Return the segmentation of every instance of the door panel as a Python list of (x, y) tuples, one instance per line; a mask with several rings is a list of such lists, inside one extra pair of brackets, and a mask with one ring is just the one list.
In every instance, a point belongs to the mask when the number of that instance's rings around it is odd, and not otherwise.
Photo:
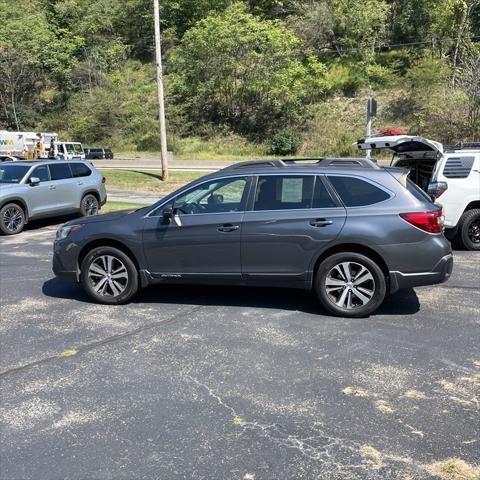
[(48, 166), (44, 165), (40, 166), (36, 167), (30, 175), (30, 178), (36, 177), (40, 180), (40, 184), (35, 186), (30, 186), (26, 192), (28, 199), (30, 210), (30, 217), (46, 215), (55, 211), (57, 207), (56, 203), (54, 182), (50, 181), (50, 176)]
[(306, 175), (269, 175), (271, 176), (259, 176), (253, 202), (253, 210), (245, 213), (242, 229), (242, 273), (246, 278), (251, 277), (259, 278), (288, 277), (300, 281), (306, 279), (313, 260), (324, 248), (338, 236), (345, 222), (346, 212), (330, 194), (320, 176)]
[(191, 276), (210, 274), (222, 275), (227, 274), (240, 277), (240, 241), (243, 212), (230, 213), (187, 215), (178, 215), (179, 225), (174, 221), (167, 225), (162, 217), (147, 217), (145, 221), (143, 239), (144, 249), (149, 270), (153, 274), (175, 274)]
[(295, 275), (300, 279), (306, 276), (314, 257), (338, 236), (345, 222), (346, 217), (345, 208), (335, 208), (279, 211), (273, 212), (246, 212), (243, 224), (242, 247), (242, 272), (246, 275)]
[[(179, 195), (159, 212), (154, 213), (159, 216), (146, 217), (143, 237), (145, 254), (150, 272), (156, 276), (205, 277), (228, 277), (241, 278), (240, 244), (244, 211), (251, 180), (245, 177), (230, 177), (207, 181), (184, 191)], [(175, 214), (169, 221), (162, 214), (165, 207)]]

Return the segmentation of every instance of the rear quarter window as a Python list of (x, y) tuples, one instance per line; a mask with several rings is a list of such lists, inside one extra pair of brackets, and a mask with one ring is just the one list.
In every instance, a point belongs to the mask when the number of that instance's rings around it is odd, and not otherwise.
[(448, 178), (467, 178), (471, 171), (475, 158), (475, 157), (452, 157), (447, 159), (443, 171), (443, 175)]
[(71, 163), (70, 166), (72, 171), (73, 177), (77, 178), (78, 177), (85, 177), (90, 176), (92, 172), (88, 166), (82, 163)]
[(367, 206), (382, 202), (390, 198), (390, 194), (365, 180), (353, 177), (333, 176), (327, 176), (345, 205), (349, 207)]

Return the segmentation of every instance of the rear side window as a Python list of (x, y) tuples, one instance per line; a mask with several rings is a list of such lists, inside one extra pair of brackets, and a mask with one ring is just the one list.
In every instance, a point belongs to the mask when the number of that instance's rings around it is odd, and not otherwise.
[(314, 182), (315, 176), (260, 176), (258, 180), (254, 208), (255, 211), (270, 210), (304, 209), (311, 208)]
[(72, 163), (70, 165), (73, 175), (73, 177), (83, 177), (90, 176), (92, 172), (88, 166), (82, 163)]
[(390, 198), (390, 195), (386, 192), (378, 187), (364, 180), (358, 178), (337, 176), (328, 176), (329, 179), (345, 205), (349, 207), (366, 206), (382, 202)]
[(72, 174), (70, 168), (70, 166), (66, 163), (54, 163), (56, 164), (51, 164), (49, 165), (51, 177), (51, 180), (60, 180), (65, 179), (72, 178)]
[(451, 157), (453, 158), (448, 158), (443, 171), (443, 175), (448, 178), (467, 178), (471, 171), (474, 161), (474, 157), (459, 157), (455, 158)]

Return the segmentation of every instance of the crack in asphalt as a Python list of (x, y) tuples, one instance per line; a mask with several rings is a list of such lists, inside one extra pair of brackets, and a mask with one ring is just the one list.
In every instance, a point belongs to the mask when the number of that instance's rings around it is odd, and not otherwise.
[[(364, 452), (365, 446), (339, 437), (333, 437), (318, 429), (318, 425), (314, 425), (319, 434), (303, 437), (286, 432), (281, 424), (276, 423), (268, 424), (255, 421), (245, 421), (238, 413), (236, 409), (224, 401), (218, 392), (189, 374), (184, 374), (184, 376), (198, 386), (206, 390), (209, 396), (216, 400), (218, 404), (231, 413), (233, 422), (244, 431), (251, 431), (261, 435), (278, 446), (295, 450), (308, 459), (314, 461), (321, 462), (324, 467), (328, 464), (335, 470), (335, 475), (351, 473), (351, 469), (360, 469), (369, 472), (371, 468), (371, 459)], [(382, 459), (406, 465), (417, 474), (423, 474), (422, 468), (410, 458), (381, 453)], [(336, 460), (335, 456), (341, 454), (342, 449), (348, 455), (357, 457), (359, 462), (341, 463)], [(242, 421), (235, 422), (238, 418)]]
[[(75, 348), (76, 351), (75, 356), (81, 353), (87, 352), (96, 348), (122, 340), (134, 336), (138, 334), (155, 328), (164, 325), (171, 323), (183, 316), (188, 316), (205, 307), (201, 305), (187, 311), (188, 312), (177, 313), (172, 316), (162, 320), (148, 324), (126, 332), (110, 336), (104, 339), (86, 344)], [(60, 355), (54, 355), (42, 359), (0, 372), (0, 380), (15, 373), (17, 373), (33, 367), (49, 363), (55, 360), (61, 360), (65, 358)]]

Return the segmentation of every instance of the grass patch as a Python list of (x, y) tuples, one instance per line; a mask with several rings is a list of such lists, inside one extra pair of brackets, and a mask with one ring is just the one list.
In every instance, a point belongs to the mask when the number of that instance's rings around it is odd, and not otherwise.
[(165, 182), (161, 180), (161, 170), (155, 170), (150, 171), (132, 170), (107, 169), (100, 169), (101, 172), (107, 180), (107, 189), (112, 189), (132, 191), (154, 192), (165, 195), (198, 178), (205, 175), (205, 172), (190, 172), (178, 171), (170, 172), (170, 176), (169, 180)]
[(442, 480), (480, 480), (480, 467), (475, 467), (468, 464), (462, 460), (457, 458), (453, 458), (441, 462), (437, 462), (427, 466), (426, 467), (427, 472), (436, 477)]
[(134, 203), (120, 202), (108, 201), (101, 209), (101, 213), (108, 213), (125, 210), (135, 210), (146, 206), (147, 205)]

